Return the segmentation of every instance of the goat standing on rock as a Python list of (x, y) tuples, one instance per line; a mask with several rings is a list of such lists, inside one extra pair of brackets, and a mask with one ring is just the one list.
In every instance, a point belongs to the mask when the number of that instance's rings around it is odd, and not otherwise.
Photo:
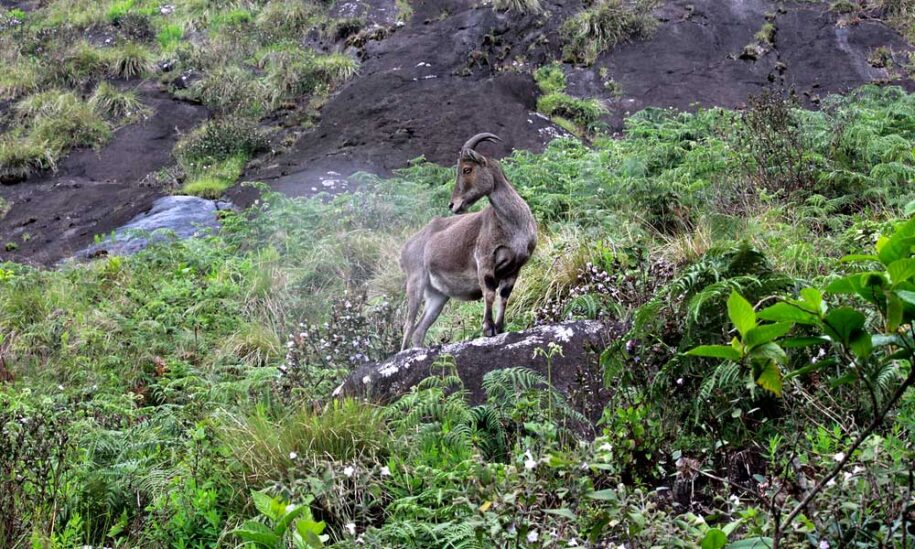
[[(435, 218), (405, 244), (402, 250), (400, 264), (407, 277), (406, 289), (408, 306), (402, 349), (422, 346), (427, 330), (435, 321), (450, 298), (469, 301), (484, 298), (483, 336), (491, 337), (503, 331), (505, 308), (520, 270), (527, 262), (536, 247), (537, 225), (529, 206), (507, 180), (498, 162), (475, 151), (476, 146), (485, 141), (502, 141), (491, 133), (480, 133), (469, 139), (461, 149), (457, 164), (456, 182), (449, 207), (454, 214), (462, 214), (484, 195), (489, 198), (490, 206), (478, 212), (445, 218)], [(494, 322), (492, 309), (497, 293), (501, 302)], [(423, 299), (425, 303), (423, 317), (417, 325), (416, 320)]]

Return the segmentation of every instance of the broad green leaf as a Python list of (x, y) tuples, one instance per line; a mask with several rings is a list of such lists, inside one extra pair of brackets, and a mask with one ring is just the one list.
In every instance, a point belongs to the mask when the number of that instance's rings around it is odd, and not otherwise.
[(863, 314), (849, 307), (842, 307), (830, 311), (824, 318), (824, 329), (827, 334), (846, 345), (850, 343), (852, 337), (863, 329), (866, 320)]
[(789, 338), (778, 341), (783, 348), (799, 348), (818, 345), (824, 345), (830, 343), (831, 341), (828, 337), (822, 336), (803, 336), (799, 337)]
[(251, 494), (255, 507), (261, 514), (275, 521), (280, 519), (285, 512), (285, 505), (278, 506), (279, 501), (265, 493), (264, 492), (252, 491)]
[(761, 310), (758, 314), (758, 319), (777, 322), (791, 322), (809, 325), (815, 325), (819, 321), (817, 316), (795, 305), (785, 302), (780, 302)]
[(758, 372), (755, 380), (758, 385), (764, 389), (767, 390), (780, 397), (782, 390), (782, 375), (777, 362), (773, 360), (769, 360), (762, 365)]
[(586, 494), (588, 498), (601, 501), (618, 501), (618, 495), (615, 489), (603, 489)]
[(844, 385), (850, 384), (858, 379), (858, 376), (855, 369), (848, 369), (841, 377), (835, 378), (830, 381), (830, 387), (835, 388)]
[(849, 346), (853, 354), (860, 359), (864, 360), (869, 357), (873, 349), (871, 334), (862, 331), (852, 338)]
[(700, 549), (723, 549), (727, 544), (727, 536), (721, 529), (713, 528), (708, 531), (700, 543)]
[(775, 343), (769, 342), (760, 345), (751, 350), (748, 354), (752, 359), (764, 361), (773, 360), (779, 363), (784, 363), (787, 361), (787, 357), (783, 349)]
[(847, 263), (854, 262), (858, 262), (879, 261), (879, 259), (876, 255), (858, 254), (852, 254), (844, 256), (839, 260), (842, 262)]
[(906, 217), (910, 217), (914, 215), (915, 213), (915, 199), (907, 204), (906, 205), (904, 209), (904, 214)]
[(324, 541), (327, 537), (321, 535), (326, 527), (325, 521), (315, 521), (310, 518), (302, 518), (295, 523), (296, 528), (295, 533), (304, 542), (305, 546), (315, 549), (319, 549), (325, 546)]
[(894, 234), (886, 243), (878, 253), (879, 259), (884, 265), (888, 265), (897, 260), (911, 256), (912, 252), (912, 246), (915, 245), (915, 240), (912, 236), (899, 238)]
[(911, 305), (915, 305), (915, 292), (911, 291), (903, 290), (896, 290), (895, 292), (898, 297), (903, 301)]
[(773, 541), (772, 538), (766, 537), (753, 537), (733, 542), (727, 545), (725, 549), (771, 549), (773, 545)]
[(915, 259), (911, 258), (905, 258), (895, 261), (887, 266), (887, 272), (890, 276), (891, 282), (894, 286), (906, 281), (915, 276)]
[(751, 304), (736, 291), (733, 290), (727, 301), (728, 314), (730, 319), (743, 338), (749, 332), (756, 324), (756, 315)]
[(713, 358), (717, 358), (735, 361), (738, 361), (741, 357), (738, 351), (729, 346), (719, 345), (702, 345), (694, 348), (686, 352), (685, 355)]
[(746, 334), (745, 343), (748, 347), (752, 348), (764, 343), (771, 342), (778, 338), (783, 336), (793, 328), (794, 322), (778, 322), (773, 324), (760, 325), (752, 329)]
[(549, 509), (545, 510), (546, 513), (567, 518), (571, 520), (576, 520), (577, 516), (570, 509), (566, 508), (561, 508), (557, 509)]
[(826, 292), (833, 294), (850, 294), (857, 293), (861, 287), (860, 282), (860, 276), (856, 274), (853, 274), (834, 280), (827, 285)]
[(239, 527), (233, 531), (238, 537), (246, 541), (271, 548), (279, 545), (282, 539), (278, 536), (265, 525), (261, 523), (252, 520), (248, 520)]
[(822, 292), (815, 288), (809, 287), (800, 290), (800, 295), (808, 311), (818, 315), (826, 313), (826, 306), (824, 301)]
[(886, 332), (893, 333), (897, 331), (903, 320), (903, 301), (895, 292), (888, 292), (886, 297), (887, 299), (886, 326)]
[(299, 505), (287, 511), (274, 528), (274, 532), (280, 537), (284, 536), (290, 524), (304, 514), (306, 518), (311, 518), (311, 512), (308, 506), (303, 505)]
[(900, 225), (894, 234), (888, 238), (882, 238), (878, 240), (877, 246), (879, 259), (884, 265), (888, 265), (894, 261), (909, 256), (911, 248), (915, 240), (915, 217)]

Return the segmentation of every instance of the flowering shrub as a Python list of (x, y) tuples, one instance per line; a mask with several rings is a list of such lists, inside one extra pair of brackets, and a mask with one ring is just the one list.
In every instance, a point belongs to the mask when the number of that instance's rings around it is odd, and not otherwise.
[(290, 334), (286, 343), (287, 351), (284, 363), (279, 366), (280, 375), (277, 385), (279, 392), (287, 397), (299, 390), (306, 390), (310, 394), (327, 394), (353, 369), (363, 364), (383, 359), (399, 349), (401, 338), (401, 329), (397, 316), (398, 309), (386, 300), (376, 304), (370, 304), (365, 293), (351, 294), (347, 292), (341, 297), (333, 299), (329, 320), (321, 325), (300, 323), (298, 333)]

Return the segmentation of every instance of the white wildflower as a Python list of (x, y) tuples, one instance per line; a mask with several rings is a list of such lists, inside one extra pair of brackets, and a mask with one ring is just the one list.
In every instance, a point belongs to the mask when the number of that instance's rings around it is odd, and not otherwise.
[(354, 467), (350, 466), (348, 466), (343, 470), (344, 475), (348, 477), (352, 477), (355, 471)]
[(383, 466), (380, 471), (381, 476), (390, 476), (391, 474), (390, 470), (388, 466)]
[(833, 458), (836, 462), (839, 462), (845, 459), (845, 453), (843, 452), (839, 452), (834, 455)]
[(539, 533), (535, 530), (531, 530), (527, 535), (527, 540), (529, 543), (533, 543), (537, 542), (539, 538)]
[(354, 536), (356, 531), (356, 525), (353, 523), (348, 523), (344, 526), (350, 534)]
[(298, 454), (294, 451), (289, 453), (289, 458), (290, 460), (294, 460), (298, 458)]
[(290, 504), (285, 507), (285, 511), (287, 514), (295, 510), (298, 507), (294, 504)]
[(831, 546), (827, 540), (821, 540), (818, 545), (818, 549), (830, 549)]

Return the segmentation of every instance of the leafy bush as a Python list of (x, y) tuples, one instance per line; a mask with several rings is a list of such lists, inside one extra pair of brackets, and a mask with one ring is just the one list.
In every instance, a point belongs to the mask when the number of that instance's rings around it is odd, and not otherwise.
[(209, 121), (186, 136), (175, 146), (174, 155), (187, 173), (194, 173), (211, 165), (239, 156), (247, 158), (268, 148), (268, 142), (264, 135), (254, 122), (240, 117), (227, 117)]
[(48, 525), (48, 521), (53, 521), (62, 505), (64, 485), (74, 446), (69, 429), (72, 420), (66, 410), (55, 409), (48, 403), (36, 409), (24, 408), (18, 403), (0, 394), (0, 402), (3, 406), (0, 416), (0, 502), (5, 511), (0, 519), (0, 539), (4, 546), (13, 547), (32, 530), (54, 532), (54, 524)]
[[(758, 386), (778, 396), (783, 396), (789, 382), (832, 369), (835, 376), (832, 387), (856, 383), (870, 406), (870, 422), (855, 437), (847, 450), (836, 455), (836, 463), (783, 519), (776, 517), (775, 544), (806, 507), (842, 469), (860, 447), (883, 422), (915, 382), (915, 370), (912, 366), (915, 350), (912, 341), (911, 327), (915, 319), (915, 259), (911, 243), (915, 235), (915, 219), (898, 225), (894, 233), (878, 240), (875, 255), (851, 256), (846, 260), (880, 266), (875, 270), (854, 273), (832, 280), (825, 289), (831, 295), (851, 295), (865, 302), (865, 312), (847, 305), (830, 307), (821, 291), (809, 287), (801, 290), (799, 299), (787, 298), (756, 312), (751, 304), (735, 292), (728, 298), (728, 314), (738, 333), (728, 345), (703, 345), (688, 351), (690, 355), (720, 359), (739, 364)], [(786, 372), (790, 353), (801, 354), (802, 367)], [(812, 359), (802, 350), (811, 346), (821, 351)], [(804, 333), (791, 334), (797, 327), (809, 327)]]

